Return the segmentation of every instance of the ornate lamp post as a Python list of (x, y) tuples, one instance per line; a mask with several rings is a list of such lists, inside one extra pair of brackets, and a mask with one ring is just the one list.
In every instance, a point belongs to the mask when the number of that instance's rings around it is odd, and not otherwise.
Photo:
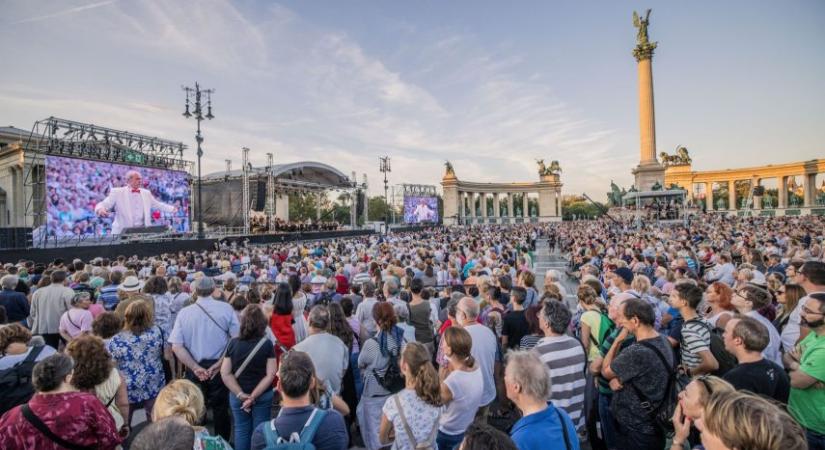
[[(201, 160), (203, 153), (201, 146), (203, 139), (201, 132), (201, 122), (205, 119), (212, 120), (214, 117), (211, 110), (211, 94), (214, 93), (214, 89), (201, 89), (197, 81), (194, 88), (183, 86), (182, 88), (186, 94), (185, 110), (183, 116), (187, 118), (194, 117), (197, 123), (197, 132), (195, 136), (197, 144), (197, 182), (197, 210), (198, 230), (197, 235), (199, 239), (203, 239), (204, 235), (202, 215), (202, 199)], [(204, 117), (201, 99), (204, 94), (206, 97), (206, 114)], [(194, 110), (190, 114), (190, 103)]]

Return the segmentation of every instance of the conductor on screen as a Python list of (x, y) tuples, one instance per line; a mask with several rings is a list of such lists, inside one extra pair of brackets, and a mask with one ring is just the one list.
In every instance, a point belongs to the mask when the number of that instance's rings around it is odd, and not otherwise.
[(416, 223), (433, 221), (435, 213), (428, 205), (425, 198), (421, 198), (413, 213)]
[(112, 226), (112, 235), (119, 235), (123, 229), (135, 227), (145, 227), (152, 226), (151, 207), (167, 213), (173, 213), (177, 212), (177, 207), (158, 201), (148, 189), (141, 188), (142, 178), (139, 172), (131, 170), (126, 175), (127, 185), (123, 187), (113, 188), (105, 199), (95, 206), (95, 213), (101, 217), (109, 217), (113, 207), (115, 211), (115, 216)]

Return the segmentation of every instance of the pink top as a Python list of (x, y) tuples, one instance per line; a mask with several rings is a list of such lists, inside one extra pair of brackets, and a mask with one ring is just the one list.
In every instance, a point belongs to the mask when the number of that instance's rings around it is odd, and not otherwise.
[(65, 332), (74, 338), (84, 332), (91, 332), (92, 328), (93, 315), (90, 311), (79, 308), (72, 308), (64, 313), (61, 317), (59, 326), (59, 330)]
[(99, 304), (91, 304), (88, 310), (92, 315), (93, 319), (96, 318), (105, 311), (103, 305)]

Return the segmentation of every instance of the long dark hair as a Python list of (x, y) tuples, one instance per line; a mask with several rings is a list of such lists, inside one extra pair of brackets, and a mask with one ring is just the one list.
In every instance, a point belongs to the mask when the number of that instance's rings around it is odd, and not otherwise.
[(292, 314), (293, 308), (292, 295), (292, 291), (289, 284), (285, 282), (278, 283), (273, 302), (275, 313), (281, 315)]
[(292, 290), (293, 296), (299, 292), (301, 291), (301, 282), (300, 277), (296, 274), (292, 274), (288, 276), (288, 281), (289, 286)]
[(355, 337), (352, 329), (347, 321), (343, 308), (340, 304), (332, 302), (328, 305), (330, 323), (329, 324), (329, 334), (336, 336), (342, 340), (348, 349), (352, 350), (352, 348)]

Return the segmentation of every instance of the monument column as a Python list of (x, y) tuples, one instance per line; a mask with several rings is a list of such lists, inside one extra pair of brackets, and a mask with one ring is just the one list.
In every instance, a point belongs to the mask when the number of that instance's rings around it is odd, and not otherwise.
[(525, 219), (529, 218), (528, 199), (528, 193), (523, 191), (522, 196), (522, 214)]
[(459, 219), (463, 220), (463, 219), (465, 215), (465, 198), (463, 190), (458, 192), (459, 210)]
[(814, 174), (803, 174), (803, 207), (811, 207), (813, 204), (813, 196), (814, 198), (813, 188), (815, 184)]
[(488, 215), (487, 204), (487, 194), (485, 193), (481, 193), (479, 195), (480, 201), (481, 217), (485, 219)]
[(634, 171), (636, 188), (640, 191), (650, 190), (654, 184), (664, 185), (664, 169), (657, 159), (656, 154), (655, 123), (652, 66), (652, 59), (657, 43), (649, 41), (647, 29), (649, 24), (649, 17), (651, 10), (648, 9), (643, 19), (634, 11), (634, 26), (638, 28), (637, 39), (637, 44), (633, 51), (633, 55), (637, 61), (639, 100), (640, 148), (640, 163)]
[(778, 178), (780, 182), (779, 184), (778, 195), (778, 208), (783, 209), (787, 208), (788, 202), (788, 176), (782, 176)]
[(508, 207), (507, 206), (508, 217), (512, 218), (515, 217), (513, 209), (514, 205), (513, 200), (513, 193), (508, 191), (507, 195)]
[(706, 182), (705, 185), (706, 196), (705, 201), (706, 207), (706, 211), (714, 211), (715, 207), (713, 200), (713, 182)]

